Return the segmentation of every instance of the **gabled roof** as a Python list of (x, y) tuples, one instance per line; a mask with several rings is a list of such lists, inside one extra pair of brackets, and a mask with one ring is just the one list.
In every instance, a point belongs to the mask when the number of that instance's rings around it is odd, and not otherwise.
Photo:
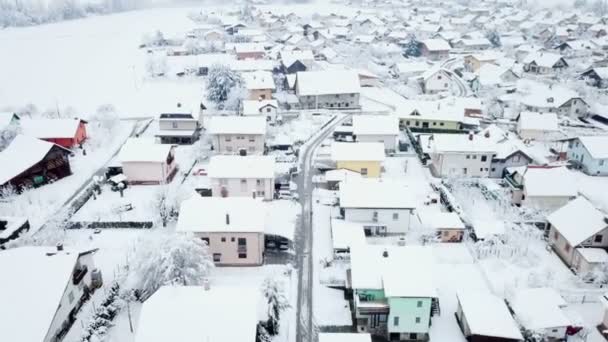
[(545, 52), (532, 52), (526, 56), (526, 57), (523, 61), (524, 64), (529, 64), (534, 62), (538, 66), (549, 68), (553, 68), (558, 62), (563, 61), (566, 66), (569, 65), (565, 61), (561, 55)]
[(273, 99), (274, 100), (248, 100), (242, 101), (243, 109), (243, 115), (259, 115), (264, 114), (262, 111), (264, 108), (269, 106), (278, 109), (278, 101)]
[(296, 83), (297, 94), (300, 96), (305, 96), (326, 95), (339, 94), (360, 93), (360, 84), (359, 77), (356, 71), (344, 70), (326, 70), (322, 71), (297, 72)]
[(578, 191), (573, 178), (569, 171), (564, 167), (544, 168), (546, 167), (528, 167), (523, 175), (523, 183), (527, 196), (552, 197), (572, 197), (576, 196)]
[(578, 138), (578, 139), (589, 153), (594, 159), (608, 159), (608, 135), (603, 135), (599, 136), (583, 136)]
[(406, 183), (397, 181), (383, 179), (369, 178), (354, 178), (352, 177), (340, 183), (340, 189), (339, 193), (340, 207), (345, 208), (386, 209), (411, 209), (416, 207), (416, 203), (412, 197)]
[(448, 153), (452, 152), (457, 153), (490, 153), (495, 152), (496, 149), (494, 141), (485, 137), (486, 136), (473, 135), (463, 134), (433, 134), (429, 143), (432, 147), (428, 150), (433, 153)]
[(274, 79), (271, 72), (265, 71), (254, 71), (252, 72), (246, 72), (241, 74), (245, 82), (247, 89), (253, 90), (260, 89), (270, 89), (275, 90), (275, 84)]
[(171, 144), (155, 144), (154, 139), (142, 138), (129, 138), (123, 146), (117, 158), (123, 163), (128, 162), (149, 162), (164, 163), (167, 159), (173, 147)]
[(262, 135), (266, 133), (266, 119), (262, 117), (250, 116), (233, 116), (215, 116), (210, 119), (208, 133), (212, 135), (225, 134), (245, 134)]
[(211, 156), (210, 160), (208, 174), (212, 178), (274, 178), (275, 158), (271, 156), (255, 156), (253, 155), (247, 156), (221, 155)]
[(263, 203), (250, 197), (204, 197), (195, 195), (189, 199), (185, 200), (181, 203), (176, 229), (178, 231), (187, 232), (214, 232), (263, 233), (265, 228), (266, 210)]
[(522, 130), (530, 130), (553, 131), (559, 131), (557, 114), (553, 113), (524, 112), (521, 112), (518, 117), (519, 125)]
[(59, 253), (54, 247), (41, 247), (27, 246), (0, 251), (0, 268), (2, 272), (2, 280), (0, 284), (0, 325), (3, 341), (45, 341), (47, 334), (52, 335), (56, 331), (49, 331), (52, 323), (68, 284), (72, 279), (72, 274), (80, 254), (79, 252), (66, 250)]
[(10, 144), (0, 154), (0, 185), (7, 183), (36, 164), (43, 160), (53, 147), (60, 149), (66, 153), (71, 153), (70, 151), (58, 145), (32, 137), (23, 135), (17, 135)]
[(581, 196), (569, 202), (569, 203), (553, 212), (547, 217), (547, 221), (552, 224), (568, 242), (574, 247), (578, 246), (579, 244), (608, 227), (608, 223), (606, 220), (608, 216), (599, 210), (590, 202), (586, 198)]
[(422, 40), (421, 43), (426, 46), (426, 48), (430, 51), (449, 51), (451, 48), (448, 42), (442, 39), (425, 39), (427, 40)]
[(523, 341), (524, 340), (518, 327), (503, 299), (489, 293), (482, 293), (478, 291), (461, 292), (457, 293), (457, 297), (469, 327), (470, 334), (473, 335), (493, 337)]
[(517, 318), (526, 329), (537, 331), (550, 328), (558, 328), (570, 326), (574, 323), (562, 310), (567, 304), (558, 292), (552, 288), (531, 288), (518, 291), (514, 297), (510, 304)]
[(135, 342), (164, 342), (168, 341), (195, 342), (209, 341), (218, 342), (255, 342), (258, 320), (259, 289), (237, 286), (223, 286), (212, 284), (208, 290), (201, 286), (163, 286), (142, 304), (138, 327), (135, 337)]
[(353, 134), (358, 135), (399, 135), (399, 125), (397, 117), (390, 115), (358, 115), (353, 117)]
[(20, 122), (23, 134), (42, 139), (53, 138), (74, 138), (80, 124), (84, 120), (76, 119), (38, 119), (22, 118)]
[(384, 148), (384, 144), (377, 142), (359, 142), (355, 143), (335, 142), (331, 144), (331, 158), (335, 161), (384, 161), (385, 157)]

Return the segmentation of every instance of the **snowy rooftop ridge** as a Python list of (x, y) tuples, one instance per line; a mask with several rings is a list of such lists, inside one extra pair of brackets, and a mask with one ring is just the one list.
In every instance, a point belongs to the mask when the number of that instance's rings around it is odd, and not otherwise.
[(255, 156), (253, 155), (247, 156), (221, 155), (211, 156), (210, 160), (208, 174), (210, 178), (274, 178), (275, 158), (271, 156)]
[(360, 84), (359, 77), (356, 71), (348, 70), (326, 70), (322, 71), (299, 72), (296, 74), (297, 92), (299, 96), (313, 96), (339, 94), (356, 94), (360, 93)]
[(587, 239), (603, 230), (603, 229), (608, 228), (607, 215), (598, 209), (588, 200), (582, 196), (579, 197), (569, 202), (569, 203), (550, 214), (547, 219), (574, 248)]
[(224, 134), (245, 134), (262, 135), (266, 133), (266, 118), (259, 116), (215, 116), (210, 119), (209, 124), (208, 133), (213, 135)]
[(503, 299), (489, 293), (467, 292), (457, 292), (457, 296), (470, 330), (471, 335), (475, 335), (504, 338), (504, 339), (523, 340), (520, 330), (510, 313)]
[(181, 203), (176, 229), (178, 231), (201, 232), (237, 232), (241, 233), (252, 232), (264, 232), (266, 216), (266, 211), (264, 205), (259, 201), (249, 197), (204, 197), (195, 195)]

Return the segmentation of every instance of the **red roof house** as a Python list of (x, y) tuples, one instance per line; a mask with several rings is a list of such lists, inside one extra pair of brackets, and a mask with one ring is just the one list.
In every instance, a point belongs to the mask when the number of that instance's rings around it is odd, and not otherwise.
[(23, 134), (53, 143), (66, 148), (72, 148), (77, 146), (84, 142), (87, 137), (86, 126), (87, 122), (84, 120), (76, 118), (72, 119), (31, 119), (23, 118), (20, 122)]

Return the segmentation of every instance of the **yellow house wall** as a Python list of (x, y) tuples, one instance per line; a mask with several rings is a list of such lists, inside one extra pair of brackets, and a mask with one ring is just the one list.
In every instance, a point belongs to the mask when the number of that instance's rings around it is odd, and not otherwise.
[(361, 172), (361, 169), (367, 168), (368, 172), (367, 173), (367, 177), (372, 178), (376, 178), (380, 177), (381, 171), (381, 162), (377, 161), (337, 161), (337, 169), (346, 169), (357, 172)]

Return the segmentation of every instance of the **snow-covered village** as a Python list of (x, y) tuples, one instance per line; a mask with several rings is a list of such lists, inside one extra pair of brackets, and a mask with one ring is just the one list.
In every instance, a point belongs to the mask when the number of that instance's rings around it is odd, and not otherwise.
[(236, 1), (136, 0), (0, 0), (0, 342), (382, 342), (386, 341), (491, 342), (608, 341), (608, 0), (242, 0)]

